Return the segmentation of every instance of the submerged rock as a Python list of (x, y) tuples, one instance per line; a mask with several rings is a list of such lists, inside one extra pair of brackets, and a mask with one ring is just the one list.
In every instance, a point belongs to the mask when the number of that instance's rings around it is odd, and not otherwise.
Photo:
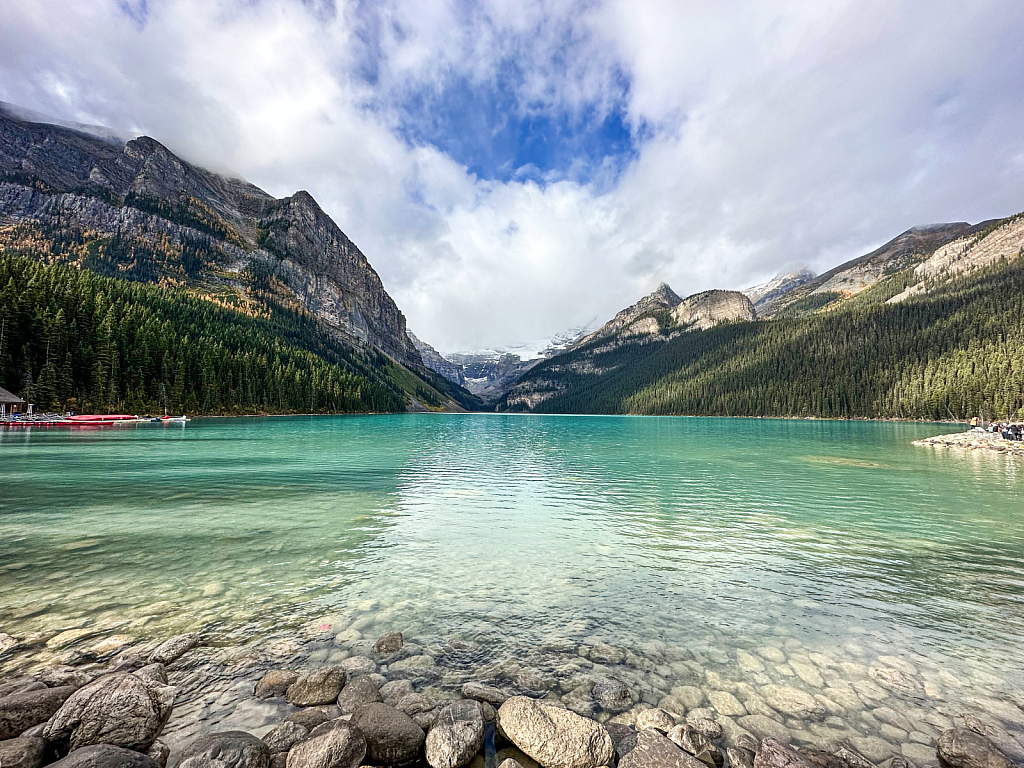
[(389, 766), (405, 764), (414, 761), (419, 756), (425, 740), (425, 733), (409, 716), (386, 704), (380, 703), (371, 703), (360, 708), (353, 716), (352, 722), (363, 735), (366, 741), (366, 759), (372, 764)]
[(150, 757), (139, 752), (107, 744), (89, 746), (73, 751), (66, 757), (50, 765), (56, 768), (158, 768), (158, 764)]
[(484, 719), (480, 703), (474, 700), (464, 700), (450, 704), (441, 710), (426, 736), (425, 745), (426, 760), (432, 768), (460, 768), (470, 762), (484, 744)]
[(355, 768), (362, 763), (367, 751), (367, 744), (359, 729), (347, 723), (337, 721), (321, 733), (297, 744), (288, 752), (286, 764), (287, 768)]
[(374, 652), (381, 654), (391, 654), (396, 653), (401, 650), (404, 644), (404, 638), (401, 632), (393, 631), (387, 633), (379, 638), (375, 643), (373, 647)]
[(823, 705), (810, 694), (791, 686), (777, 685), (768, 685), (761, 688), (761, 693), (771, 707), (785, 714), (799, 719), (818, 720), (823, 719), (827, 713)]
[(170, 715), (175, 695), (175, 689), (157, 682), (140, 678), (130, 673), (117, 673), (100, 678), (73, 693), (48, 722), (43, 737), (52, 742), (67, 742), (71, 750), (90, 745), (109, 744), (135, 750), (145, 750), (152, 744)]
[(44, 688), (12, 694), (0, 699), (0, 740), (15, 738), (31, 727), (47, 722), (62, 706), (75, 691), (74, 687), (67, 686), (58, 688)]
[(259, 699), (275, 698), (285, 696), (289, 687), (299, 679), (299, 673), (287, 670), (269, 670), (255, 686), (254, 693), (255, 697)]
[(388, 667), (388, 676), (396, 678), (413, 678), (436, 675), (437, 671), (433, 656), (421, 654), (393, 662)]
[(390, 681), (381, 686), (379, 690), (383, 698), (384, 702), (392, 705), (406, 696), (414, 692), (412, 683), (406, 679), (395, 680)]
[(546, 768), (594, 768), (609, 765), (614, 755), (614, 746), (610, 735), (603, 725), (563, 708), (525, 697), (517, 696), (508, 699), (499, 709), (497, 715), (498, 727), (511, 742)]
[(149, 661), (158, 663), (169, 664), (176, 660), (199, 644), (200, 638), (196, 633), (187, 633), (170, 638), (158, 646), (149, 656)]
[(295, 706), (310, 706), (323, 705), (335, 703), (345, 684), (347, 679), (346, 671), (339, 667), (322, 667), (311, 671), (300, 677), (288, 687), (286, 694), (288, 701)]
[(499, 707), (510, 697), (497, 687), (475, 682), (468, 682), (463, 685), (461, 690), (462, 694), (465, 698), (490, 703), (492, 706)]
[(1013, 768), (1013, 764), (990, 740), (978, 733), (964, 728), (954, 728), (943, 732), (937, 740), (937, 753), (941, 765), (947, 768)]
[(181, 753), (176, 768), (269, 768), (271, 761), (270, 749), (261, 740), (250, 734), (242, 731), (226, 731), (203, 736), (189, 744)]
[(639, 696), (619, 680), (612, 678), (607, 678), (595, 684), (592, 691), (594, 699), (602, 708), (611, 713), (623, 712), (634, 706), (639, 700)]

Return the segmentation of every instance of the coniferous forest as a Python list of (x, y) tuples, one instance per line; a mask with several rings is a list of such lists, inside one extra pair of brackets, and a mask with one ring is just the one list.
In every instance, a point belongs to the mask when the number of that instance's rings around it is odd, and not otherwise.
[[(835, 309), (764, 321), (727, 323), (708, 330), (684, 333), (662, 343), (626, 344), (601, 354), (584, 347), (535, 367), (530, 377), (555, 383), (560, 391), (534, 408), (541, 413), (605, 413), (920, 419), (1018, 418), (1024, 415), (1024, 259), (1016, 259), (948, 282), (935, 291), (897, 304), (884, 303), (906, 285), (906, 276), (897, 273)], [(604, 371), (601, 375), (571, 372), (574, 357)]]
[(384, 412), (404, 410), (409, 384), (430, 405), (436, 391), (376, 351), (352, 349), (338, 344), (309, 316), (296, 309), (276, 306), (262, 316), (252, 316), (191, 295), (185, 290), (108, 277), (63, 264), (47, 265), (21, 254), (0, 251), (0, 385), (47, 411), (171, 413), (320, 412)]

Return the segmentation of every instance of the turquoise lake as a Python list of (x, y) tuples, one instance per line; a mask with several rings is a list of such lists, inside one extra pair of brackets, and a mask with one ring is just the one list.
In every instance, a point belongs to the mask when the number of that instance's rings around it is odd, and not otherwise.
[[(1011, 703), (1024, 701), (1024, 461), (1010, 457), (912, 446), (913, 439), (959, 429), (951, 425), (742, 419), (411, 414), (390, 416), (198, 419), (184, 426), (143, 425), (92, 431), (0, 430), (0, 631), (22, 638), (82, 629), (82, 644), (115, 633), (148, 638), (197, 629), (217, 645), (245, 644), (253, 638), (322, 631), (354, 643), (395, 628), (437, 649), (454, 671), (517, 659), (558, 680), (558, 656), (604, 644), (631, 654), (657, 653), (648, 670), (654, 699), (694, 676), (666, 662), (666, 648), (687, 648), (736, 686), (790, 685), (810, 692), (854, 690), (867, 710), (897, 693), (934, 698), (949, 709), (970, 704), (1000, 716), (1005, 727), (1014, 727)], [(893, 751), (934, 738), (923, 715), (886, 736), (877, 718), (861, 736), (884, 739)], [(871, 664), (904, 669), (916, 688), (871, 693)], [(811, 732), (795, 718), (790, 731)]]

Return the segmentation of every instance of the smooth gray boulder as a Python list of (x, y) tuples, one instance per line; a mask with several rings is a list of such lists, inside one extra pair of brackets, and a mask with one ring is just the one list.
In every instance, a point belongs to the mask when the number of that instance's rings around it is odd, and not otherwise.
[(269, 768), (271, 761), (271, 752), (265, 743), (251, 734), (241, 731), (225, 731), (211, 734), (198, 738), (182, 750), (176, 768)]
[(374, 652), (381, 654), (390, 654), (395, 653), (402, 649), (404, 642), (404, 638), (401, 632), (393, 631), (387, 633), (379, 638), (375, 643), (373, 647)]
[(286, 695), (289, 702), (296, 706), (315, 706), (335, 703), (347, 680), (347, 673), (340, 667), (322, 667), (311, 671), (301, 676), (298, 680), (288, 687)]
[(156, 663), (169, 664), (176, 660), (199, 644), (200, 638), (196, 633), (187, 633), (170, 638), (158, 646), (150, 655), (148, 659), (149, 663)]
[(39, 768), (42, 764), (47, 748), (46, 742), (42, 738), (34, 736), (22, 736), (18, 738), (0, 741), (0, 767), (5, 768)]
[(139, 752), (107, 744), (88, 746), (75, 750), (62, 759), (50, 764), (53, 768), (159, 768), (157, 763), (150, 757)]
[(607, 678), (595, 684), (592, 691), (594, 700), (606, 711), (613, 713), (623, 712), (633, 707), (639, 700), (639, 696), (620, 681), (613, 678)]
[(942, 732), (937, 741), (937, 753), (940, 764), (946, 768), (1013, 768), (1014, 763), (985, 736), (965, 728), (954, 728)]
[(365, 674), (349, 681), (342, 690), (337, 699), (337, 703), (342, 712), (346, 714), (354, 714), (361, 706), (371, 703), (383, 702), (383, 698), (376, 684)]
[(795, 750), (782, 744), (774, 738), (766, 738), (761, 743), (754, 760), (754, 768), (812, 768), (812, 763)]
[(154, 741), (170, 715), (175, 695), (175, 689), (152, 680), (142, 679), (129, 672), (103, 676), (74, 692), (48, 722), (43, 734), (45, 739), (52, 742), (66, 742), (71, 750), (94, 744), (110, 744), (128, 749), (145, 751)]
[(371, 764), (388, 766), (405, 764), (414, 761), (419, 757), (425, 741), (424, 731), (407, 715), (384, 703), (370, 703), (360, 708), (352, 717), (352, 724), (356, 726), (366, 740), (366, 760)]
[(691, 755), (686, 753), (659, 731), (653, 728), (647, 728), (638, 733), (636, 746), (628, 754), (619, 761), (619, 768), (706, 768), (706, 766)]
[(289, 687), (299, 679), (299, 673), (287, 670), (269, 670), (257, 683), (254, 689), (254, 696), (259, 699), (285, 697)]
[(614, 755), (614, 746), (610, 735), (603, 725), (558, 706), (522, 696), (516, 696), (508, 699), (499, 709), (497, 715), (498, 728), (520, 750), (547, 768), (594, 768), (610, 765)]
[(519, 762), (513, 758), (505, 758), (498, 766), (498, 768), (523, 768), (520, 762)]
[(475, 700), (488, 703), (495, 707), (500, 707), (510, 696), (497, 687), (475, 682), (467, 682), (462, 687), (461, 692), (464, 698)]
[(484, 738), (484, 719), (480, 703), (474, 700), (461, 700), (453, 703), (441, 709), (426, 736), (425, 745), (426, 760), (432, 768), (460, 768), (470, 762), (483, 746)]
[(363, 760), (366, 754), (367, 744), (359, 729), (343, 721), (332, 721), (324, 731), (293, 746), (287, 754), (286, 768), (356, 768)]
[(0, 740), (15, 738), (31, 727), (47, 722), (63, 705), (76, 689), (70, 686), (56, 688), (44, 688), (11, 694), (0, 699)]
[(298, 723), (285, 721), (263, 736), (262, 740), (269, 748), (272, 756), (281, 753), (286, 753), (296, 744), (308, 738), (311, 731)]

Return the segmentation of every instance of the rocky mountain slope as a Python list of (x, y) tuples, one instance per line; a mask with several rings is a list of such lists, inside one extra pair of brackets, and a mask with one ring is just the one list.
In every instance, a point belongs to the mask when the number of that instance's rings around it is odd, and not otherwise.
[(399, 377), (413, 407), (446, 403), (455, 408), (459, 393), (428, 370), (406, 329), (406, 320), (363, 253), (305, 191), (279, 200), (244, 180), (216, 174), (184, 161), (153, 138), (141, 137), (125, 142), (108, 133), (34, 121), (0, 103), (0, 249), (45, 255), (45, 261), (66, 263), (107, 276), (186, 289), (214, 303), (253, 316), (265, 316), (277, 307), (309, 314), (340, 344), (365, 351), (369, 362), (378, 351), (413, 373), (413, 378)]
[(924, 261), (938, 249), (952, 242), (982, 231), (994, 222), (987, 221), (974, 225), (964, 222), (936, 224), (911, 228), (873, 251), (844, 263), (814, 278), (803, 282), (779, 293), (759, 311), (759, 316), (766, 318), (782, 313), (797, 314), (817, 310), (831, 302), (844, 300), (856, 295), (888, 277)]
[[(618, 314), (614, 320), (570, 350), (535, 367), (512, 387), (497, 408), (549, 412), (930, 418), (1017, 417), (1024, 414), (1024, 218), (1024, 213), (1001, 220), (913, 228), (872, 252), (810, 280), (780, 281), (751, 290), (751, 295), (715, 290), (681, 300), (665, 286)], [(775, 290), (763, 317), (749, 299), (761, 300)]]
[(781, 273), (766, 283), (748, 288), (742, 291), (751, 301), (759, 316), (766, 316), (772, 314), (775, 304), (779, 302), (785, 294), (816, 278), (816, 274), (805, 267), (801, 267), (789, 272)]
[(435, 348), (419, 339), (413, 332), (409, 331), (408, 334), (427, 368), (443, 376), (451, 382), (466, 387), (466, 379), (462, 366), (447, 359), (438, 352)]
[[(305, 191), (279, 200), (243, 180), (224, 177), (186, 163), (153, 138), (141, 137), (123, 144), (61, 126), (21, 120), (0, 107), (0, 217), (8, 223), (36, 223), (44, 238), (56, 230), (77, 231), (97, 238), (114, 235), (138, 241), (141, 250), (161, 250), (168, 253), (158, 277), (186, 284), (199, 278), (221, 280), (225, 287), (244, 292), (246, 286), (234, 277), (246, 270), (274, 278), (294, 299), (345, 340), (365, 342), (410, 368), (425, 369), (419, 354), (406, 333), (405, 319), (365, 257)], [(197, 242), (204, 248), (204, 261), (192, 276), (177, 267), (172, 256), (184, 245)]]
[(531, 410), (566, 389), (562, 375), (596, 377), (610, 373), (617, 366), (600, 363), (600, 359), (625, 346), (642, 345), (658, 345), (683, 334), (711, 328), (723, 323), (757, 319), (754, 307), (748, 296), (736, 291), (710, 290), (682, 298), (663, 282), (655, 291), (620, 312), (610, 321), (572, 346), (569, 350), (536, 367), (537, 371), (524, 376), (506, 392), (498, 408)]
[(445, 357), (410, 333), (428, 368), (445, 376), (448, 380), (465, 387), (469, 392), (486, 402), (499, 400), (518, 378), (543, 361), (572, 347), (590, 333), (591, 326), (581, 326), (561, 332), (550, 338), (511, 344), (501, 348), (451, 353)]

